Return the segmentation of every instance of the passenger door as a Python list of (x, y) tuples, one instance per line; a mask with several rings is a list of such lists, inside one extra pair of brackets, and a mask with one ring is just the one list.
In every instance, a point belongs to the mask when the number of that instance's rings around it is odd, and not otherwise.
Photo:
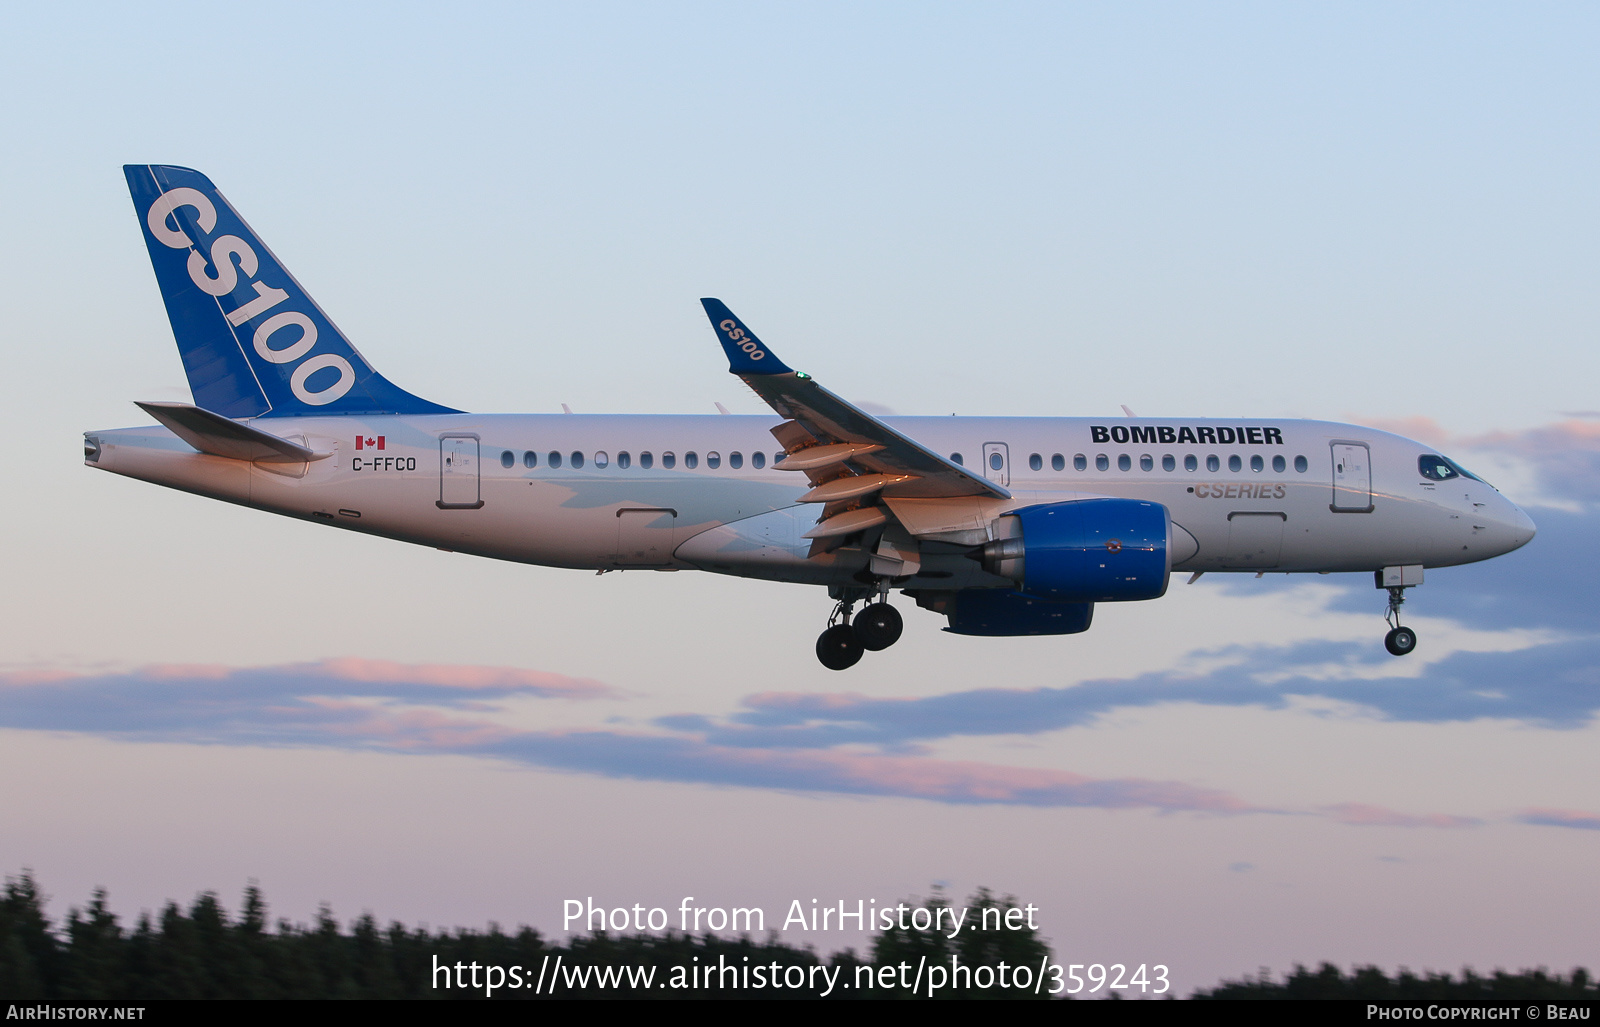
[(1358, 443), (1335, 442), (1330, 445), (1333, 469), (1333, 489), (1330, 509), (1336, 512), (1371, 512), (1373, 508), (1371, 488), (1370, 452), (1365, 444)]
[(436, 505), (442, 509), (474, 509), (482, 507), (479, 476), (479, 438), (475, 435), (445, 435), (440, 438), (440, 495)]

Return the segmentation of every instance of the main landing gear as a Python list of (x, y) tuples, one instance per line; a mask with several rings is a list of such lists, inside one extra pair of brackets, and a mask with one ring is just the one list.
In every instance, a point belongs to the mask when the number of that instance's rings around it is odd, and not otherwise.
[(1400, 609), (1405, 601), (1404, 590), (1422, 584), (1423, 570), (1422, 566), (1386, 567), (1376, 573), (1376, 587), (1388, 591), (1388, 608), (1386, 620), (1391, 630), (1385, 635), (1384, 646), (1391, 655), (1402, 656), (1412, 653), (1417, 643), (1417, 635), (1414, 629), (1402, 625), (1400, 621)]
[(830, 670), (844, 670), (858, 663), (865, 651), (882, 651), (898, 641), (903, 631), (903, 621), (899, 612), (886, 601), (887, 589), (883, 589), (875, 601), (867, 604), (852, 619), (852, 611), (860, 596), (848, 594), (841, 596), (829, 620), (829, 627), (818, 637), (816, 650), (819, 661)]

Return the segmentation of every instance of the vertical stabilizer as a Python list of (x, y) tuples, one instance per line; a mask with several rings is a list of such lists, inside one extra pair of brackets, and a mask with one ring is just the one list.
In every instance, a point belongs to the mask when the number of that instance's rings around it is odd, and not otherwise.
[(317, 414), (450, 413), (457, 411), (421, 399), (393, 385), (368, 364), (205, 176), (191, 169), (162, 165), (127, 165), (124, 170), (196, 405), (231, 418)]

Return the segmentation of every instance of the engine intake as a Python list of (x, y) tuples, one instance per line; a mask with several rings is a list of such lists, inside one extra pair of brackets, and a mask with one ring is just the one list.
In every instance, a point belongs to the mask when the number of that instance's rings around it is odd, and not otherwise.
[(1058, 602), (1132, 601), (1159, 598), (1166, 590), (1170, 573), (1171, 522), (1166, 507), (1153, 502), (1102, 497), (1023, 508), (1001, 518), (997, 527), (1001, 536), (971, 553), (987, 572), (1016, 582), (1021, 593)]

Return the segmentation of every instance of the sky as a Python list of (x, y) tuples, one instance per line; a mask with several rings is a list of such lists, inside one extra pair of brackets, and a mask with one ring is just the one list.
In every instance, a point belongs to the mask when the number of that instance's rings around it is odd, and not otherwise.
[[(35, 872), (59, 916), (103, 885), (123, 917), (214, 889), (230, 905), (255, 880), (277, 916), (305, 922), (318, 908), (437, 926), (529, 925), (559, 935), (563, 903), (762, 906), (998, 891), (1031, 903), (1062, 962), (1166, 963), (1179, 992), (1301, 960), (1435, 969), (1599, 966), (1600, 638), (1591, 580), (1600, 549), (1600, 326), (1591, 285), (1600, 273), (1600, 13), (1586, 4), (960, 4), (157, 5), (1, 5), (0, 295), (6, 316), (4, 591), (0, 671), (0, 873)], [(136, 161), (190, 165), (209, 175), (377, 368), (427, 399), (478, 412), (762, 412), (727, 371), (696, 300), (721, 296), (789, 363), (847, 397), (900, 413), (1316, 417), (1381, 426), (1438, 445), (1530, 510), (1540, 534), (1526, 549), (1484, 564), (1432, 572), (1405, 606), (1421, 644), (1403, 661), (1382, 652), (1383, 597), (1365, 576), (1178, 579), (1159, 602), (1101, 605), (1090, 633), (1062, 638), (956, 638), (908, 603), (906, 638), (843, 675), (821, 669), (810, 651), (830, 605), (818, 590), (684, 573), (591, 574), (506, 564), (342, 533), (90, 471), (81, 464), (81, 432), (145, 422), (130, 401), (190, 398), (118, 168)], [(862, 934), (788, 932), (823, 951), (863, 943)]]

